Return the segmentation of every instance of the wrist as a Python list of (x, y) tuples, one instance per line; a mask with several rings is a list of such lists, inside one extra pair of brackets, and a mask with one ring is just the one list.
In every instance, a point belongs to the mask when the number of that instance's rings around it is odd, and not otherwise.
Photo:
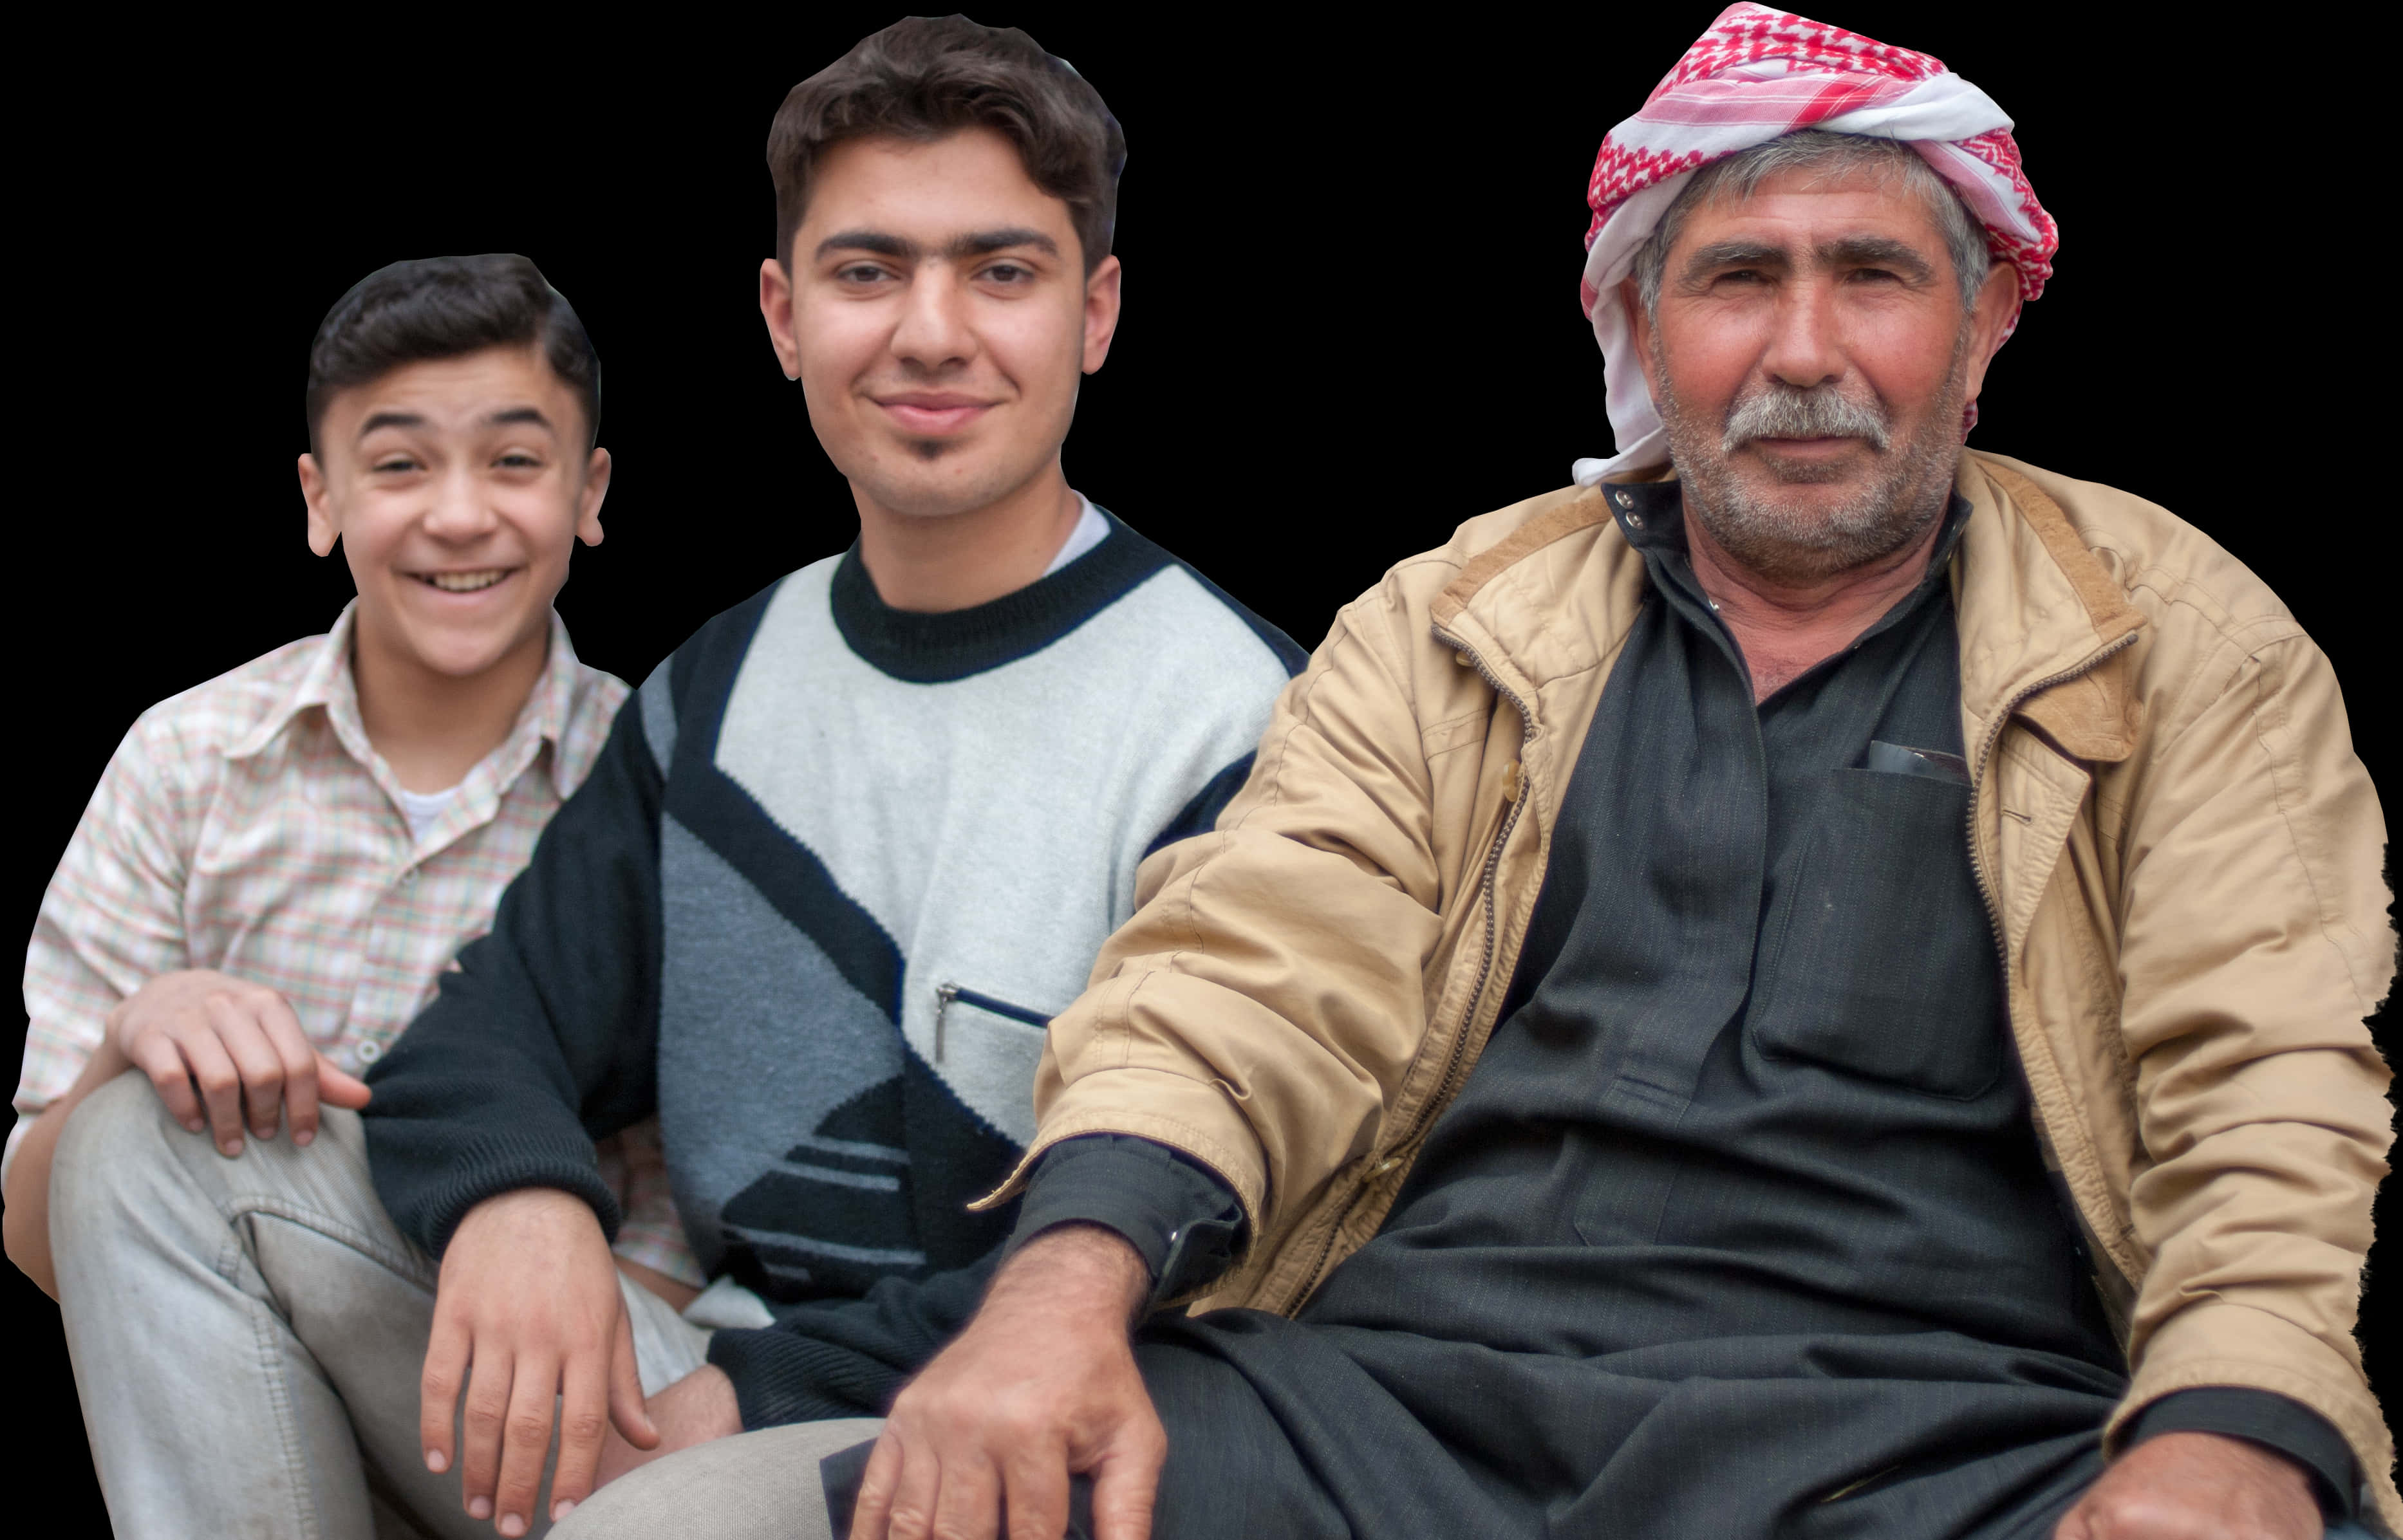
[(1079, 1222), (1060, 1225), (1028, 1241), (996, 1275), (987, 1294), (986, 1310), (1029, 1310), (1054, 1316), (1106, 1318), (1122, 1330), (1131, 1325), (1150, 1294), (1152, 1282), (1147, 1263), (1134, 1246), (1115, 1231), (1096, 1224)]

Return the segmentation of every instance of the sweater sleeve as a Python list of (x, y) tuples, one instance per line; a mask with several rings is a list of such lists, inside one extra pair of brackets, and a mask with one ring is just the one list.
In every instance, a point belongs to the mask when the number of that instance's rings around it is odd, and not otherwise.
[(658, 831), (664, 780), (646, 736), (639, 695), (621, 709), (589, 779), (563, 806), (538, 840), (529, 865), (505, 891), (491, 933), (465, 948), (438, 994), (368, 1075), (375, 1093), (364, 1115), (374, 1183), (402, 1232), (437, 1256), (465, 1213), (484, 1199), (524, 1186), (557, 1186), (587, 1200), (613, 1240), (620, 1219), (617, 1199), (598, 1172), (593, 1143), (654, 1111), (661, 934)]

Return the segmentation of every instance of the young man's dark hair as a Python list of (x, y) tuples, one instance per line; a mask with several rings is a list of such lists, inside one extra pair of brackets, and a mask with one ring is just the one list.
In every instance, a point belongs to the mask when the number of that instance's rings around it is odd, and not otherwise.
[(826, 150), (842, 142), (871, 136), (925, 143), (971, 126), (993, 129), (1014, 145), (1033, 183), (1068, 206), (1089, 273), (1110, 253), (1118, 180), (1126, 160), (1124, 133), (1097, 93), (1066, 62), (1049, 54), (1021, 30), (990, 28), (957, 15), (906, 19), (866, 37), (842, 58), (793, 88), (772, 121), (766, 152), (777, 202), (776, 256), (789, 266), (793, 236), (803, 219), (815, 169)]
[(601, 368), (596, 351), (576, 312), (529, 258), (512, 253), (412, 259), (389, 264), (360, 281), (334, 305), (319, 326), (311, 345), (305, 407), (313, 452), (328, 403), (338, 392), (370, 382), (405, 364), (462, 355), (495, 346), (540, 346), (552, 371), (575, 392), (584, 410), (586, 448), (597, 443), (601, 404)]

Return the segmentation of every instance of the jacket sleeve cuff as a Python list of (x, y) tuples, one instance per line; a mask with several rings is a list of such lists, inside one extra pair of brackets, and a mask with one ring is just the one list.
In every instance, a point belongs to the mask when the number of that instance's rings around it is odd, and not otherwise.
[(1236, 1196), (1217, 1176), (1163, 1145), (1131, 1135), (1103, 1133), (1070, 1138), (1045, 1151), (1034, 1171), (1004, 1256), (1013, 1254), (1035, 1235), (1063, 1223), (1098, 1224), (1122, 1236), (1142, 1256), (1154, 1284), (1152, 1308), (1196, 1293), (1228, 1269), (1239, 1250), (1244, 1217)]
[(2272, 1392), (2246, 1387), (2204, 1387), (2170, 1394), (2146, 1407), (2131, 1422), (2124, 1446), (2129, 1449), (2153, 1436), (2174, 1432), (2210, 1433), (2246, 1439), (2291, 1459), (2311, 1476), (2324, 1516), (2333, 1523), (2357, 1520), (2355, 1462), (2344, 1438), (2326, 1418), (2297, 1401)]

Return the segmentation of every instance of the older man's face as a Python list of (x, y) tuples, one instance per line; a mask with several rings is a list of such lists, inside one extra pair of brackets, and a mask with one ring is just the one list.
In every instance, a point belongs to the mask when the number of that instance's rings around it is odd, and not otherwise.
[(1729, 555), (1770, 580), (1811, 583), (1907, 547), (1940, 515), (1951, 487), (1964, 405), (1974, 397), (2016, 298), (2015, 276), (2000, 264), (1967, 312), (1933, 209), (1899, 177), (1868, 171), (1838, 176), (1800, 170), (1768, 177), (1752, 196), (1709, 200), (1692, 208), (1667, 258), (1656, 318), (1627, 293), (1649, 381), (1692, 511)]

